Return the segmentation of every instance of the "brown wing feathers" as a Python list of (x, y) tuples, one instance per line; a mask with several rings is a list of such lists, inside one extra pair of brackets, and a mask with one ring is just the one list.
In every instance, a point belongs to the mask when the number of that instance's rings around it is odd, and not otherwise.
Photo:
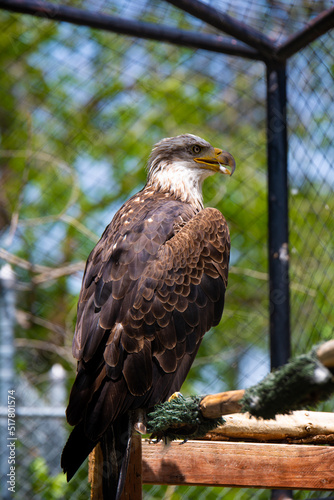
[[(103, 352), (107, 375), (114, 379), (122, 372), (130, 392), (135, 395), (141, 395), (150, 389), (152, 382), (151, 371), (152, 355), (165, 373), (174, 372), (184, 352), (192, 353), (206, 330), (219, 321), (222, 312), (224, 293), (227, 282), (227, 272), (229, 249), (229, 237), (226, 222), (216, 209), (206, 209), (198, 213), (177, 233), (170, 238), (175, 219), (179, 216), (183, 204), (173, 201), (165, 212), (165, 218), (158, 210), (156, 219), (154, 213), (149, 213), (151, 222), (141, 221), (131, 224), (131, 231), (125, 232), (122, 240), (110, 234), (111, 226), (107, 229), (88, 262), (78, 310), (78, 321), (73, 351), (76, 356), (86, 362), (93, 358), (101, 342), (105, 342)], [(136, 366), (141, 363), (145, 366), (145, 379), (138, 382)], [(143, 225), (150, 226), (150, 232), (141, 233)], [(168, 241), (161, 246), (162, 237)], [(141, 273), (134, 271), (137, 265)], [(104, 333), (110, 329), (109, 336)], [(100, 358), (97, 367), (102, 363)], [(153, 254), (154, 246), (157, 254)]]

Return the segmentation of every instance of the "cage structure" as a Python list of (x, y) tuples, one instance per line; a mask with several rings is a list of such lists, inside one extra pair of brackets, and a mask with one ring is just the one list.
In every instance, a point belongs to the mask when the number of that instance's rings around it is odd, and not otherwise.
[[(44, 374), (59, 359), (69, 372), (74, 369), (68, 353), (75, 314), (75, 300), (86, 255), (121, 202), (143, 182), (143, 164), (153, 143), (161, 137), (187, 131), (215, 140), (224, 136), (225, 146), (237, 158), (237, 179), (233, 188), (207, 183), (204, 194), (208, 203), (221, 209), (229, 222), (232, 235), (232, 255), (228, 301), (221, 329), (209, 333), (195, 364), (192, 391), (205, 392), (246, 385), (267, 361), (267, 341), (270, 337), (271, 367), (282, 365), (292, 352), (299, 352), (332, 335), (334, 297), (330, 294), (333, 274), (332, 241), (333, 142), (332, 138), (333, 86), (332, 61), (334, 12), (331, 2), (206, 2), (181, 0), (177, 2), (99, 2), (53, 3), (13, 0), (0, 2), (4, 26), (3, 86), (1, 140), (2, 168), (1, 187), (2, 259), (14, 265), (18, 279), (18, 337), (15, 342), (17, 366), (23, 367), (42, 394), (47, 392)], [(20, 491), (26, 493), (39, 486), (29, 484)], [(224, 340), (216, 339), (221, 330)]]

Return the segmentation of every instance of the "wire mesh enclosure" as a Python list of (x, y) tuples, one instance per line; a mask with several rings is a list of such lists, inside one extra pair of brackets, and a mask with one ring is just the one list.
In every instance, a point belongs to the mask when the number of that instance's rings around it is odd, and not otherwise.
[[(11, 264), (16, 277), (9, 289), (15, 292), (15, 355), (9, 354), (6, 366), (14, 368), (15, 380), (1, 379), (2, 396), (12, 389), (17, 391), (17, 498), (49, 499), (58, 498), (88, 499), (89, 489), (85, 467), (68, 486), (60, 472), (59, 457), (67, 435), (64, 416), (67, 394), (76, 373), (71, 351), (77, 300), (86, 258), (120, 205), (145, 184), (145, 165), (153, 144), (162, 138), (189, 132), (200, 136), (232, 153), (238, 166), (232, 179), (209, 178), (204, 185), (204, 204), (220, 209), (228, 222), (231, 234), (231, 263), (224, 315), (220, 325), (207, 333), (182, 391), (186, 394), (204, 394), (246, 387), (257, 382), (273, 367), (285, 362), (291, 351), (293, 355), (308, 351), (314, 344), (333, 338), (334, 310), (333, 192), (334, 30), (333, 1), (316, 2), (272, 0), (200, 1), (90, 0), (55, 2), (1, 1), (0, 159), (0, 209), (1, 265)], [(270, 492), (223, 488), (145, 486), (145, 498), (185, 498), (268, 499)], [(320, 493), (298, 491), (294, 498), (317, 498)], [(7, 449), (2, 447), (2, 475), (6, 468)], [(334, 409), (332, 400), (322, 408)], [(1, 287), (3, 302), (8, 287)], [(5, 486), (3, 498), (11, 494)]]

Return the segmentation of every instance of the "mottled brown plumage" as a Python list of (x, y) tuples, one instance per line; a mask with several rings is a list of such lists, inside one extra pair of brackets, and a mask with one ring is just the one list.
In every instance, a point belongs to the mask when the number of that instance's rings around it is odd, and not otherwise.
[[(62, 466), (70, 479), (92, 448), (100, 441), (110, 464), (109, 474), (113, 477), (115, 499), (120, 495), (127, 465), (127, 452), (130, 440), (128, 425), (131, 411), (140, 408), (147, 409), (166, 399), (181, 387), (196, 354), (204, 333), (219, 322), (222, 314), (227, 283), (230, 241), (228, 227), (222, 214), (214, 208), (202, 209), (201, 185), (204, 178), (217, 171), (232, 173), (234, 169), (234, 160), (228, 153), (215, 149), (203, 139), (187, 134), (163, 140), (155, 146), (150, 157), (148, 181), (144, 189), (125, 203), (112, 220), (88, 258), (79, 299), (77, 322), (73, 346), (73, 355), (78, 361), (77, 376), (73, 386), (67, 411), (68, 422), (75, 427), (64, 449), (62, 457)], [(228, 171), (222, 164), (231, 166), (232, 172)]]

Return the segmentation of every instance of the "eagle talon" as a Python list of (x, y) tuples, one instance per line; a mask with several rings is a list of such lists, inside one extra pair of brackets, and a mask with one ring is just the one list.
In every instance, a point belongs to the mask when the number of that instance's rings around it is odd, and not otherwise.
[(178, 392), (174, 392), (168, 399), (168, 402), (170, 402), (175, 399), (182, 397), (183, 397), (182, 393), (177, 391)]

